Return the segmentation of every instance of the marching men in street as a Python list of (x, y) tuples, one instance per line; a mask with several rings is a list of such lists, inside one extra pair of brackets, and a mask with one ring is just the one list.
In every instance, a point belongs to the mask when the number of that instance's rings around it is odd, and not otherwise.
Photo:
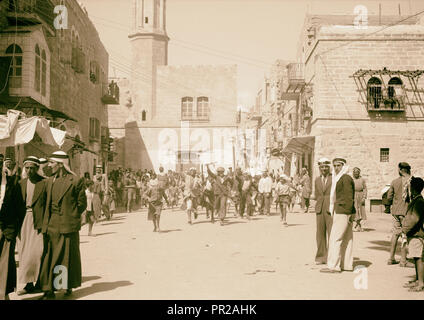
[(213, 179), (213, 186), (215, 201), (215, 207), (214, 205), (216, 211), (219, 215), (220, 221), (221, 226), (223, 226), (226, 215), (227, 205), (228, 196), (230, 195), (230, 183), (229, 179), (224, 176), (225, 169), (222, 167), (217, 168), (216, 173), (218, 174), (214, 174), (211, 170), (208, 163), (207, 168), (208, 175)]
[(280, 207), (281, 219), (282, 222), (284, 227), (288, 227), (287, 220), (287, 214), (288, 208), (290, 201), (290, 192), (289, 179), (286, 175), (282, 174), (279, 178), (276, 188), (277, 201)]

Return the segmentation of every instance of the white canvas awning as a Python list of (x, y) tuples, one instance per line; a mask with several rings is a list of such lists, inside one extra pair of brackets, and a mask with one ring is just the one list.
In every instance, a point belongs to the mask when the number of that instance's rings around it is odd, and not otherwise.
[(0, 147), (7, 147), (20, 145), (28, 143), (34, 138), (35, 132), (40, 137), (43, 143), (61, 147), (64, 143), (66, 131), (51, 128), (47, 119), (40, 117), (34, 117), (19, 119), (21, 113), (15, 110), (9, 110), (7, 115), (0, 115)]

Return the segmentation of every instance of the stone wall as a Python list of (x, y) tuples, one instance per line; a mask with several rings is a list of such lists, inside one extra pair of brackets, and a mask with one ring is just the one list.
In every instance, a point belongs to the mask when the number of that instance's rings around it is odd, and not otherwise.
[[(332, 159), (337, 156), (347, 158), (351, 174), (353, 166), (361, 168), (363, 177), (367, 180), (369, 191), (368, 199), (381, 199), (380, 190), (398, 176), (397, 169), (398, 161), (409, 161), (415, 175), (424, 176), (424, 159), (421, 155), (424, 150), (424, 105), (414, 102), (413, 92), (408, 93), (409, 101), (414, 103), (406, 106), (406, 112), (396, 113), (382, 113), (378, 116), (366, 110), (366, 105), (361, 102), (361, 94), (352, 76), (358, 69), (377, 70), (385, 68), (389, 70), (413, 70), (424, 69), (424, 26), (416, 25), (391, 27), (368, 36), (381, 27), (371, 27), (367, 30), (358, 30), (346, 27), (322, 27), (317, 34), (317, 39), (306, 59), (305, 68), (306, 82), (311, 81), (313, 88), (313, 114), (311, 134), (316, 137), (313, 163), (322, 156)], [(380, 148), (389, 148), (389, 162), (380, 162)], [(412, 88), (407, 77), (401, 77), (405, 87)], [(417, 86), (422, 89), (424, 82), (422, 76)], [(315, 165), (313, 174), (314, 178), (320, 173)], [(364, 77), (366, 82), (371, 77)], [(388, 80), (384, 78), (386, 85)], [(362, 93), (366, 97), (366, 91)]]
[[(81, 139), (91, 151), (99, 152), (100, 148), (100, 142), (90, 142), (89, 135), (89, 117), (98, 118), (101, 126), (107, 127), (108, 123), (107, 106), (102, 103), (102, 84), (108, 84), (108, 54), (100, 39), (97, 31), (87, 15), (75, 0), (65, 2), (68, 12), (68, 29), (61, 31), (56, 31), (56, 36), (46, 38), (51, 52), (50, 81), (51, 108), (65, 113), (77, 121)], [(82, 74), (75, 72), (71, 65), (72, 52), (71, 35), (72, 30), (77, 31), (80, 39), (80, 46), (85, 55), (85, 66)], [(92, 173), (94, 165), (102, 162), (101, 156), (85, 152), (73, 162), (81, 162), (80, 174), (86, 171)], [(99, 64), (101, 77), (96, 85), (90, 81), (90, 61), (95, 61)]]

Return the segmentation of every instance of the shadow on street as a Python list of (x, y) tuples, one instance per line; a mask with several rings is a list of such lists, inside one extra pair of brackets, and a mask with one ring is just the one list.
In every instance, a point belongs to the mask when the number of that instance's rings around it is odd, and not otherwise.
[[(371, 249), (377, 250), (390, 252), (391, 241), (379, 240), (373, 240), (375, 241), (370, 241), (370, 243), (375, 245), (377, 246), (372, 246), (366, 248)], [(399, 240), (396, 249), (396, 253), (400, 254), (400, 249), (401, 245)]]
[(167, 233), (181, 231), (183, 230), (179, 229), (172, 229), (170, 230), (161, 230), (160, 233)]

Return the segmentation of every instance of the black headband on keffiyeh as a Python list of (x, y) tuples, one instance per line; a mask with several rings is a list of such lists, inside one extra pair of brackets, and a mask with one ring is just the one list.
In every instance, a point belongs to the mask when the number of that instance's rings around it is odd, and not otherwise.
[(35, 165), (38, 166), (40, 165), (40, 162), (38, 158), (34, 156), (29, 156), (25, 158), (23, 162), (23, 165), (27, 164), (25, 163), (30, 163)]

